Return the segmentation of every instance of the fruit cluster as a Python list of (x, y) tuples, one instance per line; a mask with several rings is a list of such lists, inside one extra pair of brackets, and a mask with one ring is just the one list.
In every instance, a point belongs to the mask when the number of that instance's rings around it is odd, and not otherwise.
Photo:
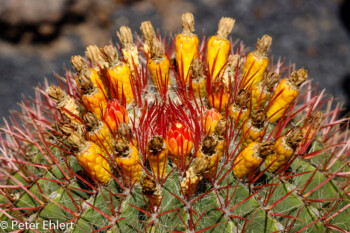
[(140, 27), (142, 38), (136, 35), (134, 40), (130, 27), (122, 26), (117, 33), (121, 45), (110, 45), (100, 48), (95, 45), (87, 47), (85, 57), (73, 56), (71, 61), (76, 73), (67, 72), (66, 78), (59, 77), (60, 84), (39, 89), (43, 95), (34, 101), (37, 107), (31, 108), (26, 100), (24, 107), (23, 130), (15, 119), (4, 131), (10, 139), (3, 143), (2, 159), (9, 169), (3, 171), (9, 179), (1, 188), (0, 204), (5, 208), (0, 216), (3, 221), (13, 220), (41, 222), (45, 219), (56, 219), (62, 222), (74, 222), (73, 232), (106, 231), (117, 232), (137, 232), (143, 229), (147, 232), (237, 232), (300, 232), (308, 229), (312, 232), (345, 231), (350, 229), (349, 223), (344, 220), (349, 213), (349, 169), (346, 160), (349, 150), (347, 120), (336, 120), (341, 108), (331, 109), (332, 103), (313, 90), (305, 68), (295, 70), (294, 66), (286, 66), (280, 60), (274, 65), (269, 55), (272, 39), (268, 34), (257, 40), (255, 51), (247, 53), (243, 45), (228, 39), (235, 23), (233, 19), (224, 17), (219, 21), (217, 34), (201, 42), (195, 33), (194, 18), (190, 12), (182, 15), (182, 32), (169, 41), (157, 34), (149, 21), (143, 22)]

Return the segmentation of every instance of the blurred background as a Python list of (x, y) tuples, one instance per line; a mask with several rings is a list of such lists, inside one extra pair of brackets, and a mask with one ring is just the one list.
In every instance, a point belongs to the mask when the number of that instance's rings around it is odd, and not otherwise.
[(63, 76), (65, 66), (72, 70), (69, 60), (71, 55), (83, 54), (86, 46), (93, 44), (100, 46), (107, 44), (112, 37), (113, 42), (117, 42), (115, 32), (121, 25), (127, 25), (138, 32), (141, 21), (149, 20), (163, 32), (175, 34), (181, 30), (181, 14), (187, 11), (191, 12), (195, 15), (196, 23), (196, 31), (198, 35), (204, 34), (209, 35), (216, 33), (217, 23), (222, 16), (232, 17), (236, 19), (236, 24), (232, 34), (233, 40), (238, 39), (242, 40), (248, 48), (254, 49), (257, 37), (267, 34), (271, 35), (273, 39), (271, 50), (274, 57), (286, 57), (286, 62), (296, 63), (296, 68), (305, 67), (309, 72), (309, 77), (317, 81), (322, 89), (327, 87), (327, 93), (333, 95), (349, 110), (350, 102), (350, 36), (349, 32), (350, 10), (350, 2), (345, 0), (226, 0), (195, 0), (191, 1), (179, 0), (55, 0), (0, 0), (0, 117), (7, 117), (9, 109), (19, 109), (17, 102), (22, 100), (21, 94), (28, 96), (33, 96), (33, 87), (46, 78), (51, 82), (55, 80), (53, 70)]

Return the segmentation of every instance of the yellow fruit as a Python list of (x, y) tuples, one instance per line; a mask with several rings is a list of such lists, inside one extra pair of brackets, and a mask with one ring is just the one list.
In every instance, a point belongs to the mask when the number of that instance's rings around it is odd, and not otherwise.
[(203, 98), (206, 96), (206, 82), (207, 84), (206, 78), (204, 78), (200, 80), (192, 80), (192, 88), (195, 95), (195, 96), (199, 97), (200, 95), (202, 99)]
[(170, 62), (166, 55), (165, 56), (163, 46), (161, 42), (155, 38), (154, 37), (151, 49), (151, 56), (148, 60), (147, 64), (150, 75), (155, 86), (158, 88), (159, 92), (163, 93), (164, 92), (168, 89), (168, 85), (170, 84)]
[(273, 143), (269, 142), (264, 143), (252, 142), (246, 147), (242, 150), (234, 161), (233, 170), (234, 175), (241, 179), (245, 178), (246, 177), (258, 167), (265, 157), (270, 155), (274, 153), (273, 149), (274, 149)]
[(138, 55), (139, 55), (137, 46), (133, 43), (133, 38), (132, 33), (130, 28), (126, 26), (122, 26), (121, 28), (120, 26), (120, 32), (117, 32), (117, 35), (123, 46), (121, 50), (124, 59), (127, 63), (131, 71), (131, 72), (135, 72), (135, 68), (138, 72), (139, 66), (139, 59)]
[(184, 79), (187, 84), (189, 83), (189, 71), (193, 58), (198, 57), (198, 51), (199, 41), (198, 37), (194, 33), (194, 16), (190, 13), (186, 13), (182, 15), (182, 33), (178, 34), (175, 39), (175, 56), (180, 77)]
[(306, 80), (307, 76), (307, 72), (304, 68), (294, 71), (288, 79), (284, 79), (278, 84), (276, 89), (270, 101), (271, 103), (267, 111), (267, 115), (270, 119), (270, 122), (273, 123), (277, 121), (284, 115), (285, 111), (295, 99), (299, 93), (299, 86)]
[(148, 200), (149, 198), (151, 208), (158, 207), (160, 206), (162, 199), (161, 190), (160, 186), (154, 178), (149, 176), (145, 176), (141, 182), (142, 194), (148, 197)]
[(234, 26), (235, 20), (231, 18), (222, 17), (218, 25), (217, 35), (213, 36), (208, 40), (207, 47), (207, 66), (210, 75), (211, 73), (212, 81), (217, 76), (223, 67), (226, 63), (229, 55), (230, 47), (231, 46), (230, 42), (227, 38), (229, 33), (230, 33)]
[(222, 77), (224, 83), (229, 89), (230, 87), (230, 82), (231, 84), (231, 88), (234, 88), (236, 75), (238, 75), (238, 72), (240, 68), (242, 60), (240, 59), (240, 55), (238, 54), (234, 54), (236, 55), (231, 55), (228, 57), (227, 62), (224, 69)]
[(199, 59), (196, 57), (194, 58), (193, 58), (191, 67), (192, 79), (192, 89), (195, 96), (198, 97), (204, 98), (206, 94), (206, 91), (207, 79), (204, 73), (203, 68), (203, 62)]
[(164, 139), (158, 136), (155, 136), (147, 143), (146, 150), (148, 160), (151, 167), (151, 169), (156, 175), (156, 177), (163, 178), (165, 177), (167, 172), (168, 158), (168, 150)]
[(210, 106), (216, 108), (218, 111), (223, 112), (224, 112), (229, 101), (229, 90), (227, 86), (226, 86), (221, 78), (217, 77), (218, 78), (215, 78), (212, 84), (210, 97), (209, 95), (208, 100), (209, 107)]
[(77, 78), (82, 94), (81, 98), (84, 105), (87, 109), (88, 111), (92, 111), (97, 117), (100, 121), (101, 120), (106, 108), (108, 99), (104, 92), (99, 89), (94, 87), (94, 86), (88, 74), (80, 74)]
[(206, 172), (202, 175), (206, 178), (211, 179), (209, 178), (213, 179), (215, 178), (218, 166), (219, 160), (221, 156), (218, 152), (216, 148), (217, 146), (217, 142), (214, 137), (208, 136), (207, 137), (203, 139), (201, 146), (196, 155), (197, 158), (202, 157), (206, 158), (210, 162)]
[(261, 142), (265, 134), (266, 128), (265, 119), (266, 121), (266, 115), (264, 111), (261, 110), (256, 113), (247, 121), (243, 124), (241, 132), (241, 137), (243, 137), (243, 139), (241, 143), (241, 147), (243, 148), (247, 146), (249, 144), (253, 142)]
[(306, 143), (307, 143), (315, 137), (319, 129), (320, 129), (323, 118), (323, 113), (319, 111), (314, 113), (308, 118), (307, 118), (303, 127), (302, 130), (304, 141)]
[(111, 154), (112, 148), (112, 141), (113, 137), (106, 123), (97, 119), (97, 118), (93, 113), (89, 112), (84, 115), (83, 118), (87, 128), (86, 137), (89, 140), (99, 145), (102, 150), (105, 157), (109, 159), (109, 154)]
[(131, 76), (130, 70), (126, 63), (122, 62), (118, 65), (113, 67), (108, 70), (108, 74), (111, 79), (111, 82), (114, 89), (118, 94), (119, 99), (122, 100), (124, 95), (127, 104), (131, 103), (134, 99)]
[(109, 68), (107, 72), (112, 89), (112, 96), (117, 96), (121, 102), (124, 97), (127, 104), (131, 103), (134, 100), (133, 85), (130, 69), (128, 65), (124, 62), (120, 61), (118, 58), (118, 53), (115, 47), (111, 46), (105, 46), (102, 50), (107, 59), (109, 63)]
[(132, 130), (131, 129), (128, 124), (124, 123), (125, 122), (120, 122), (116, 133), (116, 137), (119, 139), (121, 139), (128, 143), (129, 143), (136, 147), (137, 145), (137, 141), (133, 134)]
[(267, 157), (265, 163), (265, 167), (271, 166), (268, 169), (269, 172), (278, 172), (278, 169), (283, 167), (290, 159), (294, 153), (299, 144), (303, 139), (303, 134), (301, 130), (297, 129), (288, 134), (288, 135), (278, 138), (276, 142), (275, 143), (275, 153), (268, 156)]
[(180, 186), (182, 191), (186, 196), (190, 196), (194, 193), (199, 181), (202, 180), (204, 175), (207, 174), (206, 176), (209, 177), (208, 172), (211, 163), (210, 158), (211, 157), (203, 156), (199, 156), (195, 158), (194, 163), (190, 168), (186, 170), (185, 175), (185, 176), (181, 181)]
[(258, 39), (255, 51), (248, 54), (247, 58), (243, 68), (242, 79), (242, 84), (243, 88), (247, 89), (252, 84), (260, 82), (263, 79), (264, 75), (269, 63), (269, 60), (267, 56), (268, 50), (269, 50), (271, 45), (272, 39), (269, 35), (265, 35), (260, 39)]
[(124, 184), (129, 187), (140, 182), (142, 173), (142, 168), (138, 150), (136, 147), (131, 144), (127, 144), (124, 140), (119, 140), (115, 143), (114, 147), (114, 151), (116, 155), (115, 159), (120, 171)]
[(238, 106), (232, 105), (229, 109), (229, 116), (233, 121), (235, 125), (238, 120), (238, 124), (236, 125), (240, 126), (245, 120), (249, 118), (249, 116), (250, 112), (248, 108), (243, 108), (243, 109), (236, 107)]
[(217, 144), (216, 149), (219, 155), (222, 156), (224, 153), (224, 149), (226, 146), (226, 136), (228, 124), (228, 122), (225, 118), (221, 118), (218, 122), (215, 128), (213, 135), (213, 137), (217, 140)]
[(272, 88), (273, 88), (277, 81), (279, 76), (278, 74), (274, 72), (270, 72), (267, 76), (263, 81), (253, 84), (251, 88), (251, 98), (252, 110), (255, 111), (257, 107), (257, 106), (259, 102), (259, 109), (263, 109), (267, 101), (270, 100), (271, 92)]
[(80, 165), (89, 175), (103, 184), (106, 184), (110, 180), (111, 176), (111, 171), (110, 166), (107, 160), (103, 155), (103, 153), (101, 149), (98, 145), (91, 141), (85, 141), (78, 133), (74, 133), (69, 136), (68, 140), (71, 145), (79, 151), (76, 156)]
[(238, 126), (245, 121), (249, 117), (250, 113), (250, 109), (248, 107), (247, 109), (247, 104), (250, 100), (250, 97), (248, 93), (243, 89), (241, 89), (237, 94), (233, 104), (229, 107), (229, 115), (231, 119), (232, 119), (234, 123), (232, 124), (236, 124), (236, 122), (238, 122), (237, 124)]

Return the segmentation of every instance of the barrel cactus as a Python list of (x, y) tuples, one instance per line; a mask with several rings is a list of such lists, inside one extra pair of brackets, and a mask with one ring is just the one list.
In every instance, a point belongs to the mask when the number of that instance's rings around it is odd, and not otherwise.
[(297, 232), (350, 232), (349, 169), (348, 163), (349, 147), (349, 121), (337, 118), (342, 107), (312, 85), (305, 69), (286, 64), (280, 59), (274, 62), (269, 54), (272, 38), (266, 34), (258, 41), (254, 51), (248, 52), (242, 43), (228, 39), (235, 22), (232, 18), (221, 18), (216, 35), (200, 41), (194, 31), (194, 16), (186, 12), (182, 17), (182, 31), (172, 40), (157, 34), (149, 21), (141, 23), (141, 36), (132, 33), (130, 27), (124, 26), (116, 33), (121, 43), (100, 48), (94, 45), (88, 47), (85, 56), (73, 56), (71, 62), (75, 72), (67, 71), (65, 77), (57, 76), (58, 85), (50, 85), (46, 82), (37, 88), (35, 98), (22, 100), (22, 112), (13, 112), (2, 128), (0, 162), (1, 175), (0, 216), (2, 231), (51, 232)]

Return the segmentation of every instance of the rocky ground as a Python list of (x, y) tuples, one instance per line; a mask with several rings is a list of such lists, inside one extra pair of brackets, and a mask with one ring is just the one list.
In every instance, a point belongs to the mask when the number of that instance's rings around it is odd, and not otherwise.
[(9, 109), (18, 109), (16, 103), (22, 99), (21, 95), (32, 96), (34, 92), (32, 87), (47, 78), (51, 83), (54, 79), (53, 70), (59, 74), (64, 74), (64, 66), (71, 68), (69, 61), (71, 54), (83, 54), (85, 46), (92, 44), (103, 45), (109, 42), (111, 37), (116, 42), (115, 32), (120, 26), (125, 24), (138, 31), (140, 23), (145, 20), (151, 20), (154, 25), (162, 30), (173, 34), (179, 32), (181, 25), (180, 21), (182, 12), (191, 11), (195, 15), (197, 33), (209, 35), (216, 33), (217, 23), (221, 16), (228, 16), (236, 19), (236, 25), (232, 34), (233, 39), (241, 39), (249, 48), (255, 48), (256, 38), (266, 34), (273, 36), (272, 52), (275, 58), (280, 57), (286, 57), (288, 62), (296, 63), (297, 67), (306, 67), (309, 71), (309, 76), (319, 83), (320, 88), (327, 88), (327, 92), (331, 94), (349, 106), (350, 83), (350, 48), (348, 28), (349, 2), (338, 0), (310, 0), (306, 1), (298, 0), (288, 0), (284, 1), (272, 0), (195, 0), (191, 1), (179, 0), (143, 0), (137, 1), (115, 0), (87, 0), (83, 1), (69, 0), (41, 0), (40, 5), (34, 0), (5, 0), (0, 2), (0, 82), (0, 117), (7, 117)]

